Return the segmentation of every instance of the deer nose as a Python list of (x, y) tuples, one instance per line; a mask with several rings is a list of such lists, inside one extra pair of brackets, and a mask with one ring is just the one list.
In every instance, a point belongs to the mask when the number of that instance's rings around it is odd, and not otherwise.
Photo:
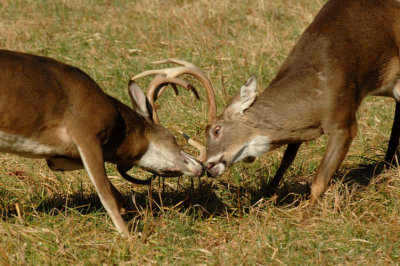
[(207, 170), (208, 171), (209, 171), (217, 164), (215, 163), (210, 162), (209, 164), (208, 162), (206, 166)]
[(215, 163), (207, 163), (205, 167), (206, 168), (207, 176), (208, 177), (213, 177), (215, 176), (215, 172), (214, 174), (212, 168), (217, 164)]

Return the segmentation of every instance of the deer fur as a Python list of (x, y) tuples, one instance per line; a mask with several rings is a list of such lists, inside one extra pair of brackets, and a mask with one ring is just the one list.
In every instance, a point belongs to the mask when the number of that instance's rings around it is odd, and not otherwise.
[(126, 172), (133, 166), (139, 166), (155, 174), (163, 176), (175, 176), (180, 175), (201, 176), (204, 171), (201, 163), (183, 151), (177, 144), (172, 134), (165, 128), (152, 122), (146, 98), (138, 86), (133, 81), (128, 85), (133, 109), (114, 98), (105, 94), (94, 80), (80, 70), (49, 58), (4, 50), (0, 50), (0, 151), (35, 158), (45, 158), (51, 170), (72, 170), (85, 167), (103, 205), (112, 219), (118, 231), (124, 236), (129, 236), (128, 230), (121, 216), (123, 198), (109, 180), (105, 171), (104, 162), (114, 163), (123, 177), (137, 183), (140, 181), (129, 176)]
[[(283, 64), (276, 76), (265, 90), (257, 96), (256, 81), (254, 77), (250, 78), (218, 118), (206, 128), (207, 147), (207, 158), (206, 165), (209, 175), (216, 176), (221, 174), (234, 163), (242, 160), (251, 161), (263, 153), (288, 144), (280, 167), (271, 184), (277, 186), (285, 171), (293, 161), (302, 142), (311, 140), (328, 133), (329, 139), (324, 156), (312, 181), (309, 205), (313, 206), (323, 194), (332, 176), (344, 159), (357, 132), (356, 113), (363, 99), (369, 95), (377, 95), (393, 97), (398, 103), (400, 96), (400, 3), (394, 0), (329, 0), (302, 35)], [(386, 160), (391, 163), (398, 145), (400, 121), (400, 108), (397, 102), (396, 114)]]

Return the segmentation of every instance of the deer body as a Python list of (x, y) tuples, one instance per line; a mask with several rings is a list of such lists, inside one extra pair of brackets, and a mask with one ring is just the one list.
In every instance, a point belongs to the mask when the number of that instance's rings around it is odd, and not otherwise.
[[(87, 130), (93, 130), (105, 143), (110, 136), (117, 116), (116, 110), (107, 97), (92, 80), (79, 70), (46, 58), (5, 51), (1, 51), (0, 56), (0, 79), (2, 83), (0, 87), (2, 99), (0, 107), (1, 118), (0, 129), (3, 135), (16, 135), (22, 144), (23, 140), (33, 143), (43, 148), (35, 149), (34, 145), (20, 145), (12, 146), (6, 141), (2, 142), (6, 152), (16, 153), (25, 156), (47, 158), (58, 155), (61, 151), (65, 157), (79, 159), (79, 152), (71, 136), (72, 123), (80, 123), (86, 125)], [(96, 116), (91, 113), (84, 110), (96, 110)], [(70, 101), (73, 105), (68, 107)]]
[(118, 231), (127, 237), (128, 230), (120, 214), (122, 208), (123, 198), (107, 178), (104, 166), (105, 161), (115, 163), (123, 177), (130, 179), (125, 172), (133, 166), (139, 166), (156, 174), (169, 176), (185, 174), (191, 176), (199, 176), (203, 174), (202, 164), (182, 151), (169, 131), (161, 126), (153, 123), (149, 117), (149, 111), (146, 106), (146, 98), (135, 84), (131, 82), (129, 90), (134, 110), (106, 94), (88, 75), (78, 69), (49, 58), (3, 50), (0, 51), (0, 151), (17, 154), (22, 156), (46, 159), (50, 168), (54, 170), (72, 170), (84, 167), (87, 171), (105, 208), (111, 217)]
[[(324, 192), (330, 179), (343, 160), (357, 131), (356, 112), (363, 99), (368, 95), (379, 95), (392, 97), (399, 101), (400, 89), (400, 3), (394, 0), (331, 0), (324, 6), (304, 33), (289, 55), (276, 76), (266, 90), (256, 97), (256, 82), (254, 78), (250, 78), (216, 121), (207, 127), (207, 172), (213, 176), (219, 175), (235, 162), (242, 160), (249, 160), (282, 145), (289, 144), (279, 169), (271, 185), (276, 186), (286, 170), (293, 160), (301, 143), (318, 137), (322, 134), (329, 134), (329, 139), (325, 154), (311, 185), (310, 206), (314, 204)], [(387, 156), (391, 159), (398, 144), (398, 136), (392, 134), (396, 147), (389, 148)], [(251, 148), (251, 141), (263, 139), (262, 149)], [(394, 122), (394, 128), (398, 127), (400, 120)]]

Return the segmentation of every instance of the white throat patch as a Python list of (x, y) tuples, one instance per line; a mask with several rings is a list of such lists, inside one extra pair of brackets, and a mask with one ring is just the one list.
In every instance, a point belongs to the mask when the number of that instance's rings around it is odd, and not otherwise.
[(163, 149), (160, 149), (155, 146), (151, 141), (146, 152), (141, 158), (139, 161), (139, 165), (137, 166), (143, 167), (149, 169), (156, 169), (161, 170), (170, 169), (174, 167), (174, 163), (171, 161), (175, 158), (168, 153), (163, 153)]
[(247, 145), (242, 148), (242, 151), (239, 151), (240, 154), (235, 159), (232, 163), (232, 164), (236, 162), (240, 161), (248, 157), (258, 157), (264, 153), (269, 151), (270, 149), (270, 141), (268, 137), (266, 136), (257, 136), (251, 140)]

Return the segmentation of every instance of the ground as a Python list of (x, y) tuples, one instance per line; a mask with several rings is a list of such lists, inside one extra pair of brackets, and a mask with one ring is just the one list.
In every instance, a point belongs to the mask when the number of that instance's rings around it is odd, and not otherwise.
[[(394, 108), (394, 100), (373, 96), (364, 102), (358, 113), (359, 132), (348, 155), (311, 219), (306, 222), (301, 220), (309, 191), (308, 184), (320, 161), (325, 148), (326, 136), (302, 146), (277, 193), (268, 193), (267, 184), (277, 168), (283, 149), (266, 154), (251, 164), (237, 164), (218, 179), (181, 177), (154, 181), (152, 187), (132, 185), (121, 178), (113, 165), (107, 164), (108, 176), (125, 197), (131, 210), (125, 217), (133, 236), (128, 242), (119, 236), (101, 204), (85, 171), (60, 173), (50, 171), (43, 160), (26, 159), (7, 154), (0, 154), (0, 264), (143, 264), (214, 264), (398, 264), (400, 260), (400, 174), (398, 168), (386, 169), (382, 163), (390, 132)], [(0, 0), (0, 48), (49, 56), (84, 70), (109, 94), (128, 104), (127, 84), (130, 78), (139, 72), (153, 68), (152, 61), (173, 57), (193, 62), (209, 76), (215, 88), (219, 112), (249, 75), (257, 75), (260, 92), (267, 86), (302, 32), (325, 2), (321, 0), (271, 1), (242, 1), (136, 0), (96, 1), (92, 0), (22, 1)], [(204, 130), (207, 123), (207, 107), (201, 85), (192, 80), (200, 92), (202, 100), (197, 101), (188, 93), (182, 91), (178, 97), (169, 91), (159, 100), (159, 115), (163, 124), (171, 130), (185, 149), (194, 153), (177, 131), (183, 130), (197, 140), (204, 141)], [(131, 174), (143, 179), (150, 176), (145, 172), (135, 168)], [(139, 81), (144, 91), (149, 79)]]

